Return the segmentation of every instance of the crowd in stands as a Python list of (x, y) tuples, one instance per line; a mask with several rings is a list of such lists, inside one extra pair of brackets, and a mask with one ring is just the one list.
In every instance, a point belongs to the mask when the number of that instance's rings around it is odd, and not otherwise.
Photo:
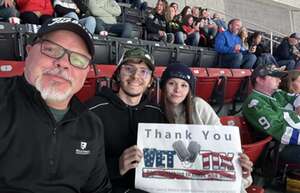
[[(120, 1), (123, 2), (131, 3), (131, 7), (143, 11), (145, 16), (144, 22), (145, 36), (148, 40), (192, 46), (209, 47), (214, 48), (219, 55), (217, 67), (232, 68), (247, 68), (254, 69), (258, 63), (268, 64), (273, 63), (279, 66), (285, 65), (290, 70), (300, 68), (300, 63), (299, 44), (300, 34), (295, 33), (284, 39), (271, 55), (270, 50), (264, 43), (260, 32), (255, 32), (250, 35), (240, 19), (233, 19), (226, 23), (219, 13), (214, 13), (212, 17), (207, 8), (185, 6), (180, 12), (179, 5), (175, 2), (168, 4), (167, 0), (158, 0), (155, 7), (150, 12), (147, 7), (147, 3), (140, 0)], [(134, 38), (132, 32), (134, 24), (125, 22), (121, 23), (117, 22), (117, 17), (121, 15), (122, 9), (116, 0), (93, 0), (87, 1), (71, 0), (0, 0), (0, 18), (7, 20), (18, 17), (22, 23), (42, 24), (51, 17), (70, 17), (78, 20), (93, 34), (99, 34), (103, 36), (111, 35), (126, 38)]]

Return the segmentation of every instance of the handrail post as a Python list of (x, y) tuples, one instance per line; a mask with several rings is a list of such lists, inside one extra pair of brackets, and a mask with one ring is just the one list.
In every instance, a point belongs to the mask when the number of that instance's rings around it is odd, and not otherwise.
[(273, 33), (271, 30), (270, 35), (270, 53), (273, 54)]

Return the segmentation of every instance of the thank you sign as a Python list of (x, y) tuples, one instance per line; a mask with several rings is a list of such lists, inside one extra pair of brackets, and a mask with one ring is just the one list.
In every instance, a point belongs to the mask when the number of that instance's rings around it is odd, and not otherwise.
[(238, 127), (230, 126), (211, 126), (195, 125), (173, 124), (148, 124), (140, 123), (138, 130), (138, 147), (143, 151), (143, 158), (136, 170), (135, 183), (136, 188), (142, 189), (152, 193), (175, 193), (179, 192), (190, 193), (239, 193), (241, 188), (241, 170), (238, 159), (238, 153), (242, 152)]

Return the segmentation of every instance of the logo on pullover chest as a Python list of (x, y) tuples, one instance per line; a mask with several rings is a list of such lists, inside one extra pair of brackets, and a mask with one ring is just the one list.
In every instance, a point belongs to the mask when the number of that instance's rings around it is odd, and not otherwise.
[(88, 142), (81, 141), (80, 144), (80, 149), (76, 149), (75, 154), (82, 155), (89, 155), (90, 154), (90, 150), (86, 149), (88, 144), (86, 143)]

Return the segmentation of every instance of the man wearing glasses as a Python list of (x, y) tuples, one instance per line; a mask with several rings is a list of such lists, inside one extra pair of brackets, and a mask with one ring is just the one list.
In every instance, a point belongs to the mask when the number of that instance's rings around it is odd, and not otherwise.
[(154, 63), (154, 59), (146, 50), (139, 48), (133, 48), (124, 53), (113, 76), (113, 84), (115, 84), (116, 90), (107, 88), (103, 88), (101, 93), (88, 102), (90, 109), (98, 115), (103, 122), (104, 127), (105, 145), (106, 161), (110, 178), (112, 183), (113, 192), (120, 193), (128, 192), (133, 193), (145, 192), (134, 188), (134, 181), (135, 169), (143, 156), (141, 150), (137, 148), (137, 131), (138, 123), (160, 123), (165, 122), (164, 116), (159, 108), (149, 104), (146, 93), (150, 88), (153, 82)]
[(83, 85), (90, 67), (89, 65), (94, 53), (92, 37), (77, 21), (70, 18), (56, 18), (50, 20), (41, 27), (34, 42), (26, 47), (28, 55), (25, 61), (24, 76), (0, 79), (0, 113), (1, 117), (0, 126), (0, 192), (13, 193), (40, 193), (44, 192), (51, 193), (95, 193), (110, 192), (111, 186), (107, 176), (107, 170), (105, 165), (102, 123), (98, 118), (81, 104), (73, 95), (80, 90)]

